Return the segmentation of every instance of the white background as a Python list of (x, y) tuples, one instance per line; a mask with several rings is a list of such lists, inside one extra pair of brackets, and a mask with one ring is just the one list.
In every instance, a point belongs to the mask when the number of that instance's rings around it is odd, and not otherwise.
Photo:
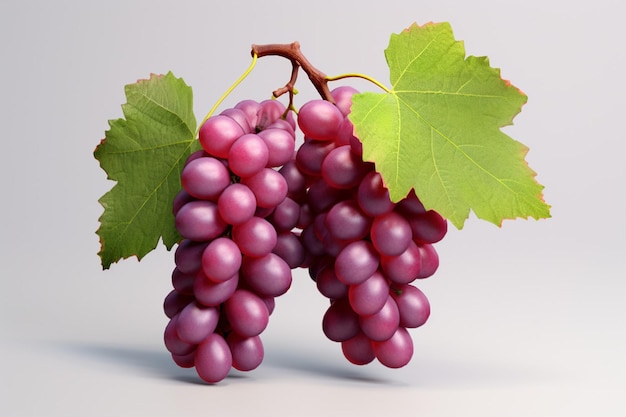
[[(624, 11), (619, 1), (568, 2), (532, 1), (311, 1), (304, 3), (274, 1), (112, 1), (3, 1), (0, 6), (0, 179), (1, 189), (0, 416), (201, 416), (256, 415), (301, 416), (340, 415), (501, 416), (622, 416), (626, 414), (625, 235), (626, 194), (624, 112), (625, 82)], [(166, 322), (161, 303), (170, 288), (173, 255), (160, 247), (139, 263), (130, 258), (103, 272), (99, 263), (96, 231), (102, 208), (96, 200), (112, 186), (91, 154), (108, 127), (107, 120), (121, 117), (124, 85), (154, 73), (174, 72), (194, 88), (196, 116), (199, 120), (249, 63), (250, 44), (299, 41), (311, 62), (329, 75), (361, 71), (389, 84), (383, 53), (390, 36), (414, 22), (448, 21), (471, 55), (489, 55), (492, 65), (529, 96), (529, 102), (506, 132), (530, 147), (527, 159), (545, 188), (545, 198), (553, 207), (551, 220), (507, 221), (502, 228), (471, 218), (462, 231), (452, 230), (438, 248), (442, 264), (436, 276), (420, 284), (432, 303), (430, 322), (412, 332), (416, 356), (406, 368), (392, 371), (376, 364), (356, 368), (343, 359), (338, 345), (325, 339), (319, 322), (327, 305), (304, 270), (295, 273), (292, 290), (280, 299), (264, 336), (267, 357), (261, 367), (250, 373), (235, 373), (217, 386), (204, 385), (192, 370), (176, 368), (162, 345), (162, 332)], [(264, 99), (288, 80), (290, 66), (280, 58), (266, 58), (223, 106), (245, 98)], [(303, 75), (298, 83), (300, 104), (315, 96)], [(376, 90), (365, 83), (352, 83), (362, 90)]]

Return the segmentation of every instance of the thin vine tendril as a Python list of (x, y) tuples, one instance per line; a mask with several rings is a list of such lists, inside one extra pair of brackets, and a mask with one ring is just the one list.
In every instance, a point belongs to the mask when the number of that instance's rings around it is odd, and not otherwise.
[(254, 52), (252, 61), (250, 65), (246, 70), (226, 91), (218, 100), (213, 106), (208, 113), (204, 118), (200, 124), (198, 130), (213, 114), (219, 106), (234, 89), (248, 76), (255, 66), (257, 62), (258, 56)]
[(387, 93), (393, 93), (386, 86), (372, 77), (363, 74), (357, 73), (346, 73), (348, 74), (343, 74), (331, 77), (326, 75), (326, 81), (335, 81), (347, 78), (361, 78), (366, 80), (376, 85)]

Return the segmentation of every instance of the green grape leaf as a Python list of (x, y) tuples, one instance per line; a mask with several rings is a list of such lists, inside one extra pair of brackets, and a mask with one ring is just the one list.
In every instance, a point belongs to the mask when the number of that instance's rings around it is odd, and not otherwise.
[(193, 112), (191, 88), (171, 73), (164, 75), (153, 75), (148, 79), (125, 86), (126, 101), (122, 106), (124, 118), (109, 121), (110, 129), (105, 133), (105, 137), (93, 152), (109, 179), (118, 182), (99, 200), (104, 209), (97, 232), (100, 238), (101, 248), (99, 254), (104, 270), (121, 259), (136, 256), (139, 260), (156, 247), (160, 238), (169, 250), (181, 238), (175, 228), (172, 204), (175, 196), (181, 188), (180, 173), (188, 155), (200, 147), (196, 138), (196, 122)]
[(550, 217), (549, 206), (544, 202), (542, 194), (543, 186), (536, 182), (536, 174), (525, 161), (528, 148), (503, 133), (500, 128), (510, 125), (528, 99), (520, 90), (501, 78), (499, 70), (490, 67), (487, 57), (465, 57), (464, 43), (455, 40), (449, 23), (430, 23), (422, 26), (414, 24), (401, 33), (392, 35), (385, 54), (390, 70), (391, 90), (387, 93), (363, 93), (354, 96), (350, 118), (362, 143), (364, 160), (373, 162), (388, 188), (393, 201), (399, 201), (413, 189), (427, 209), (434, 209), (461, 230), (471, 210), (480, 218), (501, 226), (502, 219)]

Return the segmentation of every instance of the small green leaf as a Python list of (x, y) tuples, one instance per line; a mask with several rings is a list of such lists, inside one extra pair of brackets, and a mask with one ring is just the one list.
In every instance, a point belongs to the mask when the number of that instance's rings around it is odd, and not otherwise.
[(139, 259), (155, 248), (160, 238), (169, 250), (181, 238), (175, 228), (172, 207), (173, 199), (180, 189), (180, 173), (188, 155), (200, 147), (196, 138), (196, 121), (193, 114), (191, 89), (180, 79), (169, 73), (165, 75), (151, 75), (150, 79), (125, 86), (127, 103), (122, 106), (124, 118), (110, 121), (110, 129), (105, 133), (105, 137), (95, 150), (94, 155), (110, 179), (117, 182), (99, 201), (104, 208), (97, 233), (100, 237), (101, 247), (99, 254), (104, 269), (108, 269), (112, 263), (134, 255)]
[(502, 78), (498, 69), (491, 68), (486, 57), (466, 57), (463, 43), (455, 40), (448, 23), (413, 25), (401, 33), (392, 35), (385, 53), (390, 70), (391, 93), (367, 93), (354, 95), (350, 118), (363, 145), (363, 159), (374, 162), (394, 201), (399, 201), (413, 188), (426, 208), (436, 210), (460, 229), (472, 209), (478, 217), (500, 225), (502, 220), (520, 217), (546, 218), (550, 216), (549, 207), (543, 200), (542, 189), (525, 160), (528, 149), (502, 132), (501, 127), (509, 125), (528, 99), (521, 91)]

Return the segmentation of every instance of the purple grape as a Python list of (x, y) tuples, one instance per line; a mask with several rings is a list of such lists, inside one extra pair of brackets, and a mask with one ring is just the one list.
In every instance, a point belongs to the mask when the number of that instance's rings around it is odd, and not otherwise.
[(289, 231), (297, 226), (300, 214), (300, 206), (297, 202), (287, 196), (280, 204), (276, 206), (269, 219), (277, 231)]
[(360, 158), (352, 153), (349, 145), (344, 145), (331, 150), (324, 159), (321, 166), (321, 174), (324, 179), (331, 187), (343, 189), (351, 188), (357, 186), (367, 171), (371, 168), (362, 162)]
[(267, 327), (269, 320), (269, 313), (264, 301), (258, 296), (252, 292), (244, 289), (238, 289), (224, 304), (224, 311), (233, 330), (238, 334), (245, 337), (250, 337), (259, 335)]
[(256, 134), (246, 134), (237, 139), (232, 145), (229, 151), (228, 160), (230, 170), (239, 177), (248, 177), (257, 173), (267, 166), (269, 158), (269, 150), (264, 140)]
[(262, 257), (256, 258), (245, 256), (243, 260), (241, 271), (242, 276), (247, 286), (262, 297), (277, 297), (283, 294), (290, 288), (292, 280), (291, 271), (290, 267), (284, 260), (274, 253), (270, 253)]
[(287, 194), (287, 183), (284, 177), (278, 172), (270, 168), (265, 168), (254, 175), (242, 179), (241, 183), (247, 185), (255, 195), (258, 206), (264, 208), (274, 208), (283, 201)]
[(413, 239), (417, 242), (422, 243), (435, 243), (443, 239), (447, 232), (447, 222), (443, 217), (433, 210), (426, 211), (427, 212), (410, 217), (409, 220), (413, 235)]
[(250, 133), (254, 133), (254, 127), (250, 124), (250, 120), (247, 113), (243, 110), (239, 108), (230, 108), (221, 112), (220, 114), (230, 117), (238, 123), (242, 129), (246, 134)]
[(335, 264), (335, 271), (337, 276), (340, 281), (348, 285), (352, 285), (362, 283), (373, 274), (378, 269), (379, 263), (379, 258), (371, 243), (364, 241), (357, 241), (349, 244), (338, 254)]
[(195, 361), (195, 367), (198, 374), (203, 380), (209, 383), (216, 383), (222, 381), (228, 374), (232, 366), (232, 355), (229, 347), (223, 336), (217, 333), (213, 333), (206, 338), (203, 342), (199, 344), (196, 350)]
[(284, 114), (286, 109), (284, 105), (279, 101), (269, 99), (271, 100), (265, 100), (260, 103), (260, 109), (257, 114), (258, 118), (256, 125), (257, 132), (264, 130), (276, 120), (280, 118)]
[(401, 254), (406, 251), (412, 239), (412, 232), (409, 222), (401, 215), (393, 211), (375, 217), (372, 223), (370, 233), (371, 241), (378, 252), (383, 256), (396, 256)]
[(277, 233), (272, 224), (263, 218), (253, 217), (251, 219), (243, 223), (236, 225), (232, 228), (232, 238), (243, 254), (252, 257), (261, 257), (270, 253), (275, 246), (277, 241)]
[(304, 142), (297, 151), (296, 156), (296, 163), (299, 170), (303, 173), (310, 176), (320, 176), (323, 162), (326, 157), (336, 146), (332, 141), (311, 140), (313, 139)]
[(212, 157), (201, 157), (188, 162), (181, 172), (181, 180), (184, 190), (190, 195), (196, 198), (215, 201), (222, 192), (230, 183), (230, 175), (228, 170), (222, 162)]
[(411, 241), (405, 251), (399, 255), (395, 256), (381, 256), (381, 263), (382, 269), (386, 275), (392, 282), (402, 284), (410, 283), (418, 277), (421, 271), (421, 254), (419, 249), (415, 243)]
[(194, 294), (198, 302), (206, 306), (218, 306), (232, 296), (238, 286), (239, 280), (239, 273), (233, 275), (230, 279), (217, 283), (211, 280), (203, 273), (199, 273), (194, 283)]
[(177, 333), (177, 321), (179, 316), (178, 314), (171, 318), (166, 327), (164, 333), (164, 341), (166, 348), (170, 353), (178, 355), (186, 355), (192, 352), (196, 348), (196, 344), (185, 342), (181, 340)]
[(355, 336), (359, 333), (359, 317), (351, 308), (346, 297), (334, 301), (327, 310), (322, 321), (322, 328), (325, 335), (332, 341), (341, 342), (349, 339)]
[(287, 184), (288, 190), (287, 196), (298, 202), (303, 201), (306, 191), (306, 179), (303, 173), (298, 168), (294, 159), (292, 159), (281, 167), (279, 171), (284, 178)]
[(288, 230), (277, 235), (277, 240), (276, 244), (272, 250), (272, 252), (276, 254), (286, 262), (292, 270), (293, 269), (299, 266), (304, 262), (305, 256), (305, 250), (298, 236)]
[(184, 239), (179, 243), (174, 256), (176, 268), (185, 273), (194, 273), (200, 270), (202, 266), (201, 260), (202, 254), (207, 246), (207, 242), (196, 242), (188, 239)]
[(183, 368), (190, 368), (194, 367), (195, 363), (195, 348), (193, 351), (185, 355), (181, 355), (171, 354), (173, 361), (179, 366)]
[(298, 124), (305, 136), (317, 140), (330, 141), (334, 139), (344, 118), (344, 116), (338, 108), (330, 102), (323, 100), (313, 100), (304, 104), (300, 109), (298, 113)]
[(225, 281), (229, 279), (236, 274), (240, 267), (242, 262), (242, 257), (240, 249), (234, 241), (225, 237), (220, 237), (208, 244), (202, 255), (202, 269), (205, 275), (211, 280), (217, 283)]
[(258, 367), (262, 362), (264, 355), (264, 348), (260, 336), (245, 337), (233, 332), (227, 336), (226, 340), (231, 351), (232, 355), (232, 366), (239, 371), (250, 371)]
[(417, 277), (421, 279), (430, 277), (435, 273), (438, 268), (439, 264), (439, 258), (437, 253), (433, 245), (429, 244), (423, 244), (418, 246), (420, 255), (420, 259), (421, 267)]
[(373, 341), (383, 341), (389, 339), (394, 333), (398, 327), (400, 319), (398, 307), (393, 298), (387, 293), (387, 299), (382, 308), (377, 313), (366, 316), (360, 316), (359, 319), (360, 328), (367, 337)]
[(388, 300), (389, 292), (389, 284), (383, 275), (377, 270), (373, 275), (360, 284), (350, 286), (348, 293), (350, 304), (353, 310), (358, 314), (362, 316), (372, 315), (379, 312)]
[(316, 286), (321, 294), (330, 299), (338, 299), (347, 297), (349, 293), (349, 287), (338, 279), (335, 273), (334, 267), (334, 263), (331, 263), (324, 266), (316, 275)]
[(400, 326), (407, 328), (416, 328), (424, 324), (428, 320), (430, 313), (430, 305), (428, 300), (422, 291), (411, 285), (406, 284), (395, 286), (390, 295), (393, 297), (397, 304), (400, 316)]
[(244, 130), (241, 127), (236, 121), (229, 117), (224, 115), (217, 115), (208, 119), (202, 126), (199, 131), (199, 141), (206, 152), (213, 156), (220, 158), (227, 158), (229, 150), (233, 143), (241, 136), (245, 134)]
[(181, 294), (186, 295), (193, 295), (193, 287), (195, 279), (197, 272), (188, 273), (182, 272), (179, 268), (175, 268), (172, 273), (172, 285), (175, 290)]
[(244, 100), (236, 104), (234, 108), (240, 110), (244, 112), (248, 121), (249, 126), (251, 127), (252, 131), (256, 130), (258, 119), (258, 114), (261, 109), (261, 105), (257, 102), (253, 100)]
[(360, 331), (358, 334), (351, 338), (342, 342), (341, 343), (342, 351), (346, 359), (352, 363), (358, 365), (364, 365), (373, 361), (375, 357), (371, 341)]
[(258, 135), (265, 143), (269, 152), (267, 166), (272, 167), (279, 167), (291, 160), (293, 156), (295, 148), (295, 141), (292, 133), (284, 129), (273, 128), (269, 128), (258, 133)]
[(192, 295), (188, 295), (182, 294), (175, 290), (173, 290), (165, 297), (163, 305), (165, 315), (170, 319), (176, 315), (187, 305), (191, 302), (194, 301), (194, 297)]
[(410, 360), (413, 354), (413, 343), (410, 335), (406, 329), (400, 326), (391, 337), (385, 341), (372, 343), (373, 350), (377, 359), (384, 365), (390, 368), (399, 368), (405, 366)]
[(395, 205), (390, 199), (388, 190), (384, 186), (382, 178), (380, 174), (374, 171), (371, 171), (364, 176), (359, 185), (357, 193), (357, 200), (360, 207), (365, 213), (371, 216), (377, 216), (391, 211)]
[(219, 317), (219, 311), (214, 307), (209, 307), (203, 306), (197, 303), (189, 303), (179, 314), (176, 323), (176, 332), (182, 341), (192, 344), (199, 344), (209, 335), (215, 331)]
[(181, 207), (175, 218), (175, 227), (184, 238), (196, 241), (209, 241), (221, 235), (226, 229), (227, 225), (221, 218), (218, 213), (217, 204), (209, 201), (197, 200), (188, 203)]
[(336, 204), (329, 210), (325, 220), (325, 225), (329, 232), (335, 239), (340, 240), (351, 241), (363, 239), (368, 233), (371, 225), (372, 219), (361, 211), (355, 200), (345, 200)]
[(331, 94), (335, 102), (335, 105), (340, 111), (344, 117), (348, 115), (350, 111), (352, 103), (352, 96), (359, 93), (358, 90), (350, 86), (341, 86), (332, 90)]
[(257, 208), (257, 204), (255, 195), (246, 185), (239, 183), (233, 183), (226, 188), (219, 197), (217, 202), (219, 215), (226, 223), (233, 225), (244, 223), (253, 217)]

